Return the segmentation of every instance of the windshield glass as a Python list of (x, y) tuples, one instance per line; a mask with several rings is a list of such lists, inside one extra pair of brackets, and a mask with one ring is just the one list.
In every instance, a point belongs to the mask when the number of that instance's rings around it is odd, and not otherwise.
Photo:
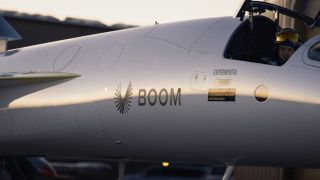
[(265, 0), (265, 2), (277, 5), (294, 11), (298, 12), (307, 16), (313, 19), (315, 19), (318, 13), (320, 8), (320, 1), (318, 0)]

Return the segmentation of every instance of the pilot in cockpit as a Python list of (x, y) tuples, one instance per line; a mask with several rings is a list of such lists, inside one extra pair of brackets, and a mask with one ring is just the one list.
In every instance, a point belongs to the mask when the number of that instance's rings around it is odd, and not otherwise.
[(279, 33), (276, 34), (275, 47), (275, 57), (274, 57), (269, 60), (269, 64), (276, 65), (280, 66), (287, 62), (288, 60), (295, 51), (297, 49), (298, 49), (301, 44), (301, 37), (299, 33), (293, 29), (289, 28), (283, 28), (285, 29), (281, 29)]

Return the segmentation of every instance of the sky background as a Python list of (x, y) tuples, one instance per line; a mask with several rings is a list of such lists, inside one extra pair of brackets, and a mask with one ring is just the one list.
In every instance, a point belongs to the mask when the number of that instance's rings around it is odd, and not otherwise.
[(1, 5), (0, 9), (5, 10), (11, 10), (25, 13), (46, 15), (53, 16), (61, 20), (67, 17), (81, 18), (82, 19), (97, 20), (109, 25), (120, 23), (127, 24), (137, 25), (141, 26), (154, 24), (155, 21), (162, 23), (178, 21), (183, 20), (204, 18), (222, 16), (233, 16), (241, 1), (242, 0), (76, 0), (78, 1), (72, 0), (0, 0)]

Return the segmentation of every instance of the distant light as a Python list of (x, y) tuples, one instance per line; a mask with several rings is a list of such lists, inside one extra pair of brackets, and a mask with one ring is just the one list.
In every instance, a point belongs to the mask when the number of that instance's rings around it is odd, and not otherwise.
[(168, 162), (162, 162), (162, 166), (165, 167), (169, 167), (170, 165), (170, 163)]

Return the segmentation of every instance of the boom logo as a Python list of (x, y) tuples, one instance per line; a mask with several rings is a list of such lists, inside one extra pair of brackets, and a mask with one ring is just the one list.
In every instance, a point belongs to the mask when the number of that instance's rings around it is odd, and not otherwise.
[[(137, 100), (138, 106), (148, 106), (146, 105), (154, 106), (158, 104), (162, 106), (181, 106), (181, 88), (175, 89), (173, 88), (169, 89), (163, 88), (159, 91), (157, 91), (157, 90), (153, 88), (149, 90), (145, 89), (139, 89)], [(127, 114), (132, 107), (133, 97), (133, 93), (132, 82), (129, 82), (128, 86), (124, 95), (123, 97), (122, 95), (121, 82), (116, 89), (116, 92), (114, 93), (115, 97), (115, 102), (117, 110), (122, 114)]]
[(117, 110), (122, 114), (126, 114), (130, 109), (132, 101), (132, 94), (133, 89), (132, 86), (132, 82), (130, 82), (128, 86), (125, 94), (123, 98), (121, 92), (121, 82), (118, 86), (115, 93), (115, 102)]
[(168, 90), (164, 88), (157, 92), (156, 89), (152, 89), (148, 91), (145, 89), (139, 89), (138, 104), (140, 106), (144, 106), (148, 104), (152, 106), (154, 106), (158, 103), (157, 102), (163, 106), (170, 104), (170, 106), (180, 106), (181, 104), (181, 88), (178, 88), (177, 92), (175, 93), (174, 89), (172, 87), (168, 92)]

